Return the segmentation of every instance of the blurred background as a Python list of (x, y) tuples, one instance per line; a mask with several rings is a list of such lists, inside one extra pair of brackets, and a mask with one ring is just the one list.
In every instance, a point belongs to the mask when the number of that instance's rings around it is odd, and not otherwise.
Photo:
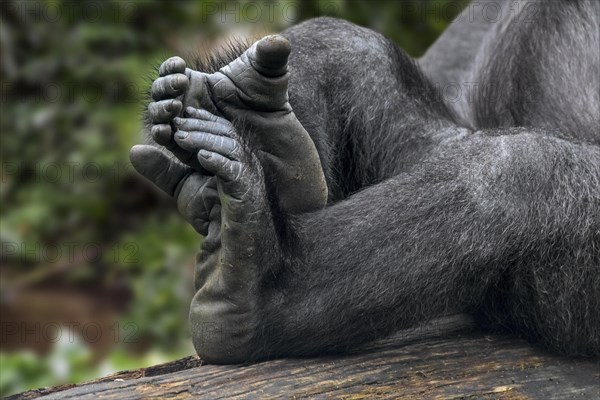
[(0, 396), (38, 387), (88, 380), (120, 370), (153, 365), (193, 354), (187, 327), (188, 306), (192, 296), (193, 264), (199, 241), (194, 231), (181, 220), (172, 201), (135, 173), (128, 162), (128, 148), (142, 140), (142, 114), (147, 98), (147, 90), (161, 61), (172, 55), (184, 55), (210, 46), (231, 35), (257, 35), (280, 31), (291, 25), (316, 16), (326, 15), (344, 18), (387, 35), (413, 56), (420, 56), (465, 5), (465, 0), (382, 0), (170, 1), (149, 0), (79, 1), (9, 1), (0, 2), (0, 191), (0, 256)]

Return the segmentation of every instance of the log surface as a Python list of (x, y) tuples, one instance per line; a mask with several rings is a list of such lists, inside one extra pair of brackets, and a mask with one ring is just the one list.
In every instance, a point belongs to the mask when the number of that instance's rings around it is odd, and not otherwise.
[(316, 398), (355, 399), (545, 399), (600, 399), (600, 360), (562, 358), (542, 351), (515, 337), (489, 334), (460, 330), (441, 337), (426, 332), (418, 335), (399, 335), (368, 345), (352, 354), (314, 358), (273, 360), (250, 365), (203, 365), (197, 357), (190, 357), (170, 363), (134, 371), (127, 371), (84, 384), (34, 390), (14, 396), (14, 398), (75, 399), (199, 398), (222, 399)]

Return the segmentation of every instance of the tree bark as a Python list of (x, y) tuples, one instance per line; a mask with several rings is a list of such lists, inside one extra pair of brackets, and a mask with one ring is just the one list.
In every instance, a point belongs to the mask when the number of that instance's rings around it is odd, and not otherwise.
[(158, 398), (263, 399), (278, 398), (393, 399), (462, 399), (466, 398), (487, 399), (600, 399), (600, 359), (569, 359), (546, 353), (513, 336), (487, 334), (467, 329), (464, 320), (447, 319), (370, 344), (345, 355), (298, 359), (280, 359), (248, 365), (202, 365), (202, 361), (194, 356), (161, 365), (134, 371), (127, 371), (87, 383), (28, 391), (11, 397), (29, 399), (42, 396), (46, 399), (119, 399)]

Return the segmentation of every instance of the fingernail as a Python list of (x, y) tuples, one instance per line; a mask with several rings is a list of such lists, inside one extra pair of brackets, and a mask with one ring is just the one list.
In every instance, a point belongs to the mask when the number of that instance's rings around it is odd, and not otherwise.
[(199, 153), (201, 157), (202, 155), (202, 157), (207, 159), (211, 158), (211, 153), (205, 150), (200, 150)]
[(168, 111), (170, 112), (175, 110), (176, 109), (175, 105), (177, 101), (178, 100), (172, 99), (168, 104)]
[(181, 125), (183, 122), (184, 121), (180, 118), (178, 117), (174, 117), (172, 121), (173, 121), (175, 125)]
[(189, 134), (189, 132), (180, 130), (178, 130), (175, 135), (179, 139), (185, 139)]
[(187, 79), (187, 77), (182, 75), (177, 75), (173, 81), (173, 86), (174, 84), (175, 88), (178, 88), (182, 86), (186, 83)]

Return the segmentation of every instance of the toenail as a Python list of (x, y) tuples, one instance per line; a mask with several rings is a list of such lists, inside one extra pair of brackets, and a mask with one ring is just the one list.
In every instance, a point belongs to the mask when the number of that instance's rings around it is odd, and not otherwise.
[(202, 157), (206, 159), (210, 159), (211, 157), (211, 153), (203, 149), (199, 151), (199, 153)]
[(189, 134), (189, 132), (178, 130), (176, 133), (176, 137), (179, 139), (185, 139)]
[(170, 83), (171, 89), (177, 89), (181, 86), (183, 85), (183, 81), (181, 77), (179, 76), (177, 76), (173, 78)]

